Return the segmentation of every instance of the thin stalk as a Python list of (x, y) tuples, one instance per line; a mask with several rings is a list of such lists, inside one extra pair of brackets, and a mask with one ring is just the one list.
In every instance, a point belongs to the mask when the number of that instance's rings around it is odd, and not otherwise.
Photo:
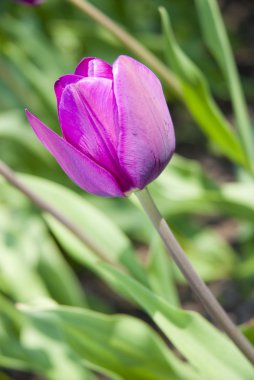
[(21, 192), (35, 205), (41, 210), (51, 215), (63, 225), (70, 231), (83, 243), (95, 253), (101, 260), (110, 264), (113, 266), (123, 270), (123, 268), (119, 265), (108, 258), (107, 253), (102, 250), (87, 234), (82, 231), (63, 214), (57, 209), (39, 196), (27, 187), (25, 183), (17, 177), (17, 176), (5, 163), (0, 160), (0, 174), (12, 185)]
[(164, 64), (152, 53), (130, 34), (121, 27), (115, 22), (86, 0), (69, 0), (69, 2), (73, 4), (94, 20), (111, 32), (112, 34), (135, 54), (149, 65), (151, 69), (159, 75), (169, 86), (173, 88), (176, 94), (181, 97), (182, 92), (180, 84), (178, 79), (170, 69)]
[(217, 324), (222, 328), (251, 363), (254, 364), (254, 350), (252, 346), (230, 319), (224, 310), (208, 288), (196, 272), (192, 265), (189, 261), (185, 253), (174, 236), (170, 228), (161, 215), (147, 189), (135, 193), (147, 215), (164, 242), (168, 252), (171, 256), (187, 280), (190, 286), (210, 316), (214, 321)]

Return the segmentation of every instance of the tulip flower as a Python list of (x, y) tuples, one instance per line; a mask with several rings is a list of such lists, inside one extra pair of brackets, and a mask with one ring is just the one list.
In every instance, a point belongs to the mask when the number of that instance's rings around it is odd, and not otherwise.
[(135, 190), (142, 189), (159, 175), (169, 161), (175, 149), (175, 142), (174, 131), (171, 119), (160, 82), (156, 76), (146, 66), (127, 56), (121, 56), (111, 65), (100, 59), (94, 58), (84, 58), (77, 67), (74, 74), (64, 75), (55, 84), (59, 120), (63, 137), (56, 134), (27, 110), (28, 120), (38, 138), (58, 162), (67, 175), (80, 187), (90, 193), (101, 196), (110, 197), (123, 197)]
[(30, 5), (37, 5), (41, 4), (44, 0), (15, 0), (16, 2), (23, 3)]

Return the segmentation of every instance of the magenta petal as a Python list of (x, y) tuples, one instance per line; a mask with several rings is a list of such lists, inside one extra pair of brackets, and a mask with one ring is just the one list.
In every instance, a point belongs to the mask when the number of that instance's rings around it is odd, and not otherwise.
[(118, 150), (118, 155), (121, 166), (126, 170), (136, 187), (141, 189), (158, 176), (164, 168), (173, 154), (175, 147), (175, 137), (172, 122), (159, 80), (146, 66), (127, 56), (120, 56), (113, 65), (114, 88), (114, 92), (118, 109), (120, 132)]
[(88, 157), (76, 149), (66, 141), (51, 130), (37, 118), (34, 115), (27, 111), (28, 120), (36, 135), (49, 152), (53, 155), (67, 175), (79, 186), (83, 189), (93, 194), (107, 197), (111, 197), (115, 196), (120, 197), (124, 196), (113, 176)]
[(76, 75), (80, 75), (86, 77), (100, 77), (109, 79), (113, 79), (112, 71), (112, 67), (106, 62), (100, 59), (99, 59), (92, 57), (88, 57), (90, 58), (85, 58), (80, 62), (76, 68), (75, 73)]
[(104, 78), (83, 78), (82, 80), (70, 85), (66, 87), (62, 95), (59, 110), (59, 119), (63, 134), (66, 140), (78, 149), (86, 154), (115, 175), (117, 175), (118, 170), (116, 167), (118, 160), (116, 152), (119, 132), (117, 121), (117, 111), (112, 86), (112, 81)]
[(58, 108), (59, 108), (59, 106), (62, 94), (66, 86), (70, 84), (75, 83), (82, 79), (83, 77), (78, 75), (72, 74), (68, 74), (61, 77), (55, 82), (54, 89), (56, 95)]
[(38, 5), (42, 3), (43, 3), (44, 0), (15, 0), (16, 2), (23, 3), (31, 5)]

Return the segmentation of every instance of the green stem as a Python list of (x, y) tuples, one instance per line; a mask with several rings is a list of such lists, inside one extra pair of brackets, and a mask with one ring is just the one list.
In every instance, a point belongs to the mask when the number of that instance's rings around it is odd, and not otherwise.
[(169, 254), (170, 254), (177, 265), (187, 280), (190, 286), (203, 305), (210, 316), (227, 334), (253, 365), (254, 363), (254, 350), (249, 342), (241, 333), (228, 316), (211, 292), (196, 272), (192, 265), (189, 261), (185, 253), (174, 236), (170, 228), (166, 222), (162, 217), (147, 189), (135, 193), (146, 213), (164, 242)]

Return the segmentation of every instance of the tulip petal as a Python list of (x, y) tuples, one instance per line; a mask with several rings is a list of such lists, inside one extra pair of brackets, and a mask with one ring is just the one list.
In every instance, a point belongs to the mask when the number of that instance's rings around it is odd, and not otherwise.
[(120, 133), (119, 137), (118, 154), (120, 163), (132, 179), (134, 186), (141, 189), (158, 176), (168, 162), (172, 155), (175, 148), (175, 140), (172, 122), (159, 80), (146, 66), (127, 56), (120, 56), (113, 65), (113, 72), (114, 92), (118, 109)]
[(106, 62), (100, 59), (99, 59), (92, 57), (88, 57), (90, 58), (85, 58), (80, 62), (76, 68), (75, 73), (76, 75), (80, 75), (86, 77), (100, 77), (104, 78), (113, 79), (112, 71), (112, 67)]
[(115, 196), (120, 197), (124, 196), (116, 181), (112, 175), (84, 154), (80, 152), (65, 140), (52, 131), (48, 127), (32, 114), (27, 111), (28, 120), (35, 133), (41, 142), (54, 157), (65, 172), (79, 187), (93, 194), (107, 197), (111, 197)]
[(59, 106), (62, 94), (66, 86), (70, 84), (75, 83), (82, 79), (83, 77), (79, 75), (72, 74), (68, 74), (61, 77), (55, 82), (54, 89), (56, 95), (57, 101), (57, 105), (59, 109)]
[(117, 111), (113, 94), (112, 81), (104, 78), (83, 78), (82, 80), (70, 85), (66, 87), (62, 95), (59, 110), (59, 119), (63, 134), (66, 140), (78, 149), (89, 156), (116, 176), (119, 171), (117, 167), (118, 160), (116, 152), (118, 138)]

